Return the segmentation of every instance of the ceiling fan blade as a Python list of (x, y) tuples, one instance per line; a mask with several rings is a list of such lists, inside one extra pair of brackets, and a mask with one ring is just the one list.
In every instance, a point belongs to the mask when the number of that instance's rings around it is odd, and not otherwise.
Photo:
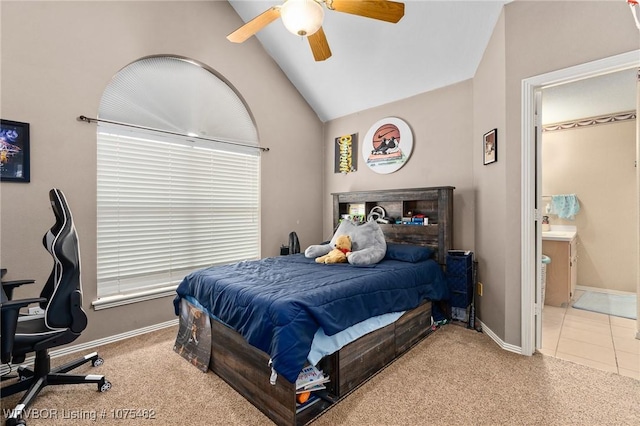
[(332, 54), (330, 49), (324, 32), (322, 26), (315, 33), (307, 37), (313, 54), (316, 61), (323, 61), (329, 58)]
[(393, 23), (397, 23), (404, 15), (404, 3), (384, 0), (326, 0), (327, 7), (336, 11), (352, 14)]
[(280, 17), (280, 7), (272, 7), (248, 22), (227, 36), (227, 39), (232, 42), (241, 43), (249, 38), (275, 20)]

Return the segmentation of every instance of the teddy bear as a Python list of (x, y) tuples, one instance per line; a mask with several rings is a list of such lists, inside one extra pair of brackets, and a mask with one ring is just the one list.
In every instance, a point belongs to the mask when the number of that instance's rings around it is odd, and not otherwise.
[(386, 243), (384, 234), (380, 226), (376, 221), (372, 220), (362, 224), (357, 224), (348, 220), (343, 220), (335, 231), (331, 241), (324, 243), (309, 246), (305, 251), (305, 257), (311, 259), (326, 255), (335, 247), (335, 243), (338, 237), (342, 235), (348, 235), (351, 240), (351, 250), (347, 258), (348, 263), (352, 265), (371, 265), (380, 262), (384, 257), (386, 253)]
[(350, 236), (346, 235), (339, 235), (336, 240), (335, 247), (327, 254), (323, 256), (315, 258), (315, 262), (328, 264), (335, 263), (348, 263), (347, 256), (351, 251), (352, 244)]

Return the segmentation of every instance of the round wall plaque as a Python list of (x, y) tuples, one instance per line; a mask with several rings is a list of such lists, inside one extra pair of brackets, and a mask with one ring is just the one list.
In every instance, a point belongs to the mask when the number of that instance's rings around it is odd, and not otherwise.
[(376, 173), (387, 174), (394, 172), (401, 168), (408, 160), (411, 154), (413, 145), (413, 138), (411, 130), (406, 122), (396, 117), (387, 117), (376, 122), (369, 130), (364, 138), (362, 151), (364, 160), (367, 166)]

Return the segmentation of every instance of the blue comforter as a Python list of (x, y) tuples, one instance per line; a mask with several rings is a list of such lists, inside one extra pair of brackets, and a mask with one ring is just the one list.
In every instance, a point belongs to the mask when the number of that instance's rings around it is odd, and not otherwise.
[(270, 355), (276, 372), (294, 384), (306, 360), (314, 334), (320, 326), (330, 336), (372, 316), (416, 308), (423, 299), (448, 300), (448, 291), (442, 270), (437, 262), (430, 260), (413, 263), (394, 260), (384, 260), (377, 264), (359, 268), (349, 264), (319, 264), (299, 254), (206, 268), (189, 274), (178, 287), (174, 305), (177, 316), (181, 298), (191, 296), (213, 315), (242, 335), (248, 343)]

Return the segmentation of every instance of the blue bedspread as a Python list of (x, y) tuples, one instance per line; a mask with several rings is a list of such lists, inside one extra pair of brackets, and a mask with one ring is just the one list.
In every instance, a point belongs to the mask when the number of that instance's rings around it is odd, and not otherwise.
[(181, 297), (191, 296), (216, 317), (242, 335), (248, 343), (270, 355), (276, 372), (294, 384), (306, 360), (314, 334), (321, 326), (327, 335), (332, 335), (372, 316), (416, 308), (423, 299), (448, 300), (448, 289), (440, 265), (433, 260), (412, 263), (393, 260), (384, 260), (374, 266), (358, 267), (348, 264), (318, 264), (300, 254), (296, 254), (207, 268), (189, 274), (178, 287), (174, 305), (177, 316)]

